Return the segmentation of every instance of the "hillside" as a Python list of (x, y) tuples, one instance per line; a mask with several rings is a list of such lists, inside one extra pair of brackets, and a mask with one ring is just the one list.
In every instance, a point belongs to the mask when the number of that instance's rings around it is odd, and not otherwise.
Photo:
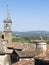
[(41, 37), (45, 40), (49, 40), (49, 31), (34, 31), (22, 32), (18, 32), (14, 31), (12, 33), (13, 35), (13, 39), (12, 40), (16, 42), (33, 42), (30, 40), (40, 40), (40, 36)]

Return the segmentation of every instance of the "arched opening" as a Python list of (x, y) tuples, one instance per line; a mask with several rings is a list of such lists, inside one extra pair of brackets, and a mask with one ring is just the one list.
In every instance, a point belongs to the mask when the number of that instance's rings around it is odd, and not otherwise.
[(2, 35), (1, 38), (4, 39), (4, 35)]

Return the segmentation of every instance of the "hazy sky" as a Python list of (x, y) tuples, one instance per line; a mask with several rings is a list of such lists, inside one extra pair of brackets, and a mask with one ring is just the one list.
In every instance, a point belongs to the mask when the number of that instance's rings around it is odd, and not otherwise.
[(12, 22), (13, 22), (12, 26), (12, 30), (15, 31), (33, 31), (44, 30), (49, 31), (49, 0), (0, 0), (0, 31), (3, 31), (3, 21), (6, 17), (6, 9), (7, 9), (6, 5), (8, 4), (9, 11), (11, 18)]

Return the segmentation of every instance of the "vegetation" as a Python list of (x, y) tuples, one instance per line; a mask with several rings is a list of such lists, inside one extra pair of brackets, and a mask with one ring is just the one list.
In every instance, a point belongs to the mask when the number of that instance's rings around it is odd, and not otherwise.
[(22, 42), (31, 43), (35, 43), (36, 40), (40, 40), (40, 35), (43, 39), (44, 40), (48, 43), (49, 43), (49, 32), (32, 32), (32, 33), (30, 32), (24, 33), (25, 32), (21, 33), (19, 32), (19, 35), (18, 32), (16, 33), (14, 33), (13, 36), (12, 41), (15, 42)]
[(27, 37), (21, 37), (17, 36), (14, 38), (13, 36), (12, 41), (15, 42), (29, 42), (31, 40)]

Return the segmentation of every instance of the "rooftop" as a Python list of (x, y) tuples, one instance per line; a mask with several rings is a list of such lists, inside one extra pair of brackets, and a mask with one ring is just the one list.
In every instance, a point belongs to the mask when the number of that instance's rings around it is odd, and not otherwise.
[(14, 64), (11, 65), (34, 65), (34, 61), (30, 60), (22, 60), (18, 62), (17, 62)]
[[(7, 47), (12, 47), (16, 49), (22, 49), (22, 51), (15, 50), (15, 52), (21, 57), (25, 57), (23, 58), (27, 57), (25, 58), (30, 57), (34, 57), (36, 59), (44, 60), (45, 61), (49, 61), (49, 45), (47, 43), (46, 47), (47, 45), (47, 49), (46, 52), (43, 53), (43, 51), (36, 51), (35, 46), (34, 44), (22, 43), (14, 42), (9, 45), (8, 43)], [(13, 65), (28, 65), (29, 62), (31, 64), (29, 65), (33, 65), (33, 63), (34, 61), (30, 59), (28, 60), (22, 59), (24, 60), (21, 60), (13, 64)], [(6, 53), (10, 53), (8, 52), (12, 53), (12, 50), (7, 49)], [(23, 64), (23, 63), (24, 63), (25, 64)]]

